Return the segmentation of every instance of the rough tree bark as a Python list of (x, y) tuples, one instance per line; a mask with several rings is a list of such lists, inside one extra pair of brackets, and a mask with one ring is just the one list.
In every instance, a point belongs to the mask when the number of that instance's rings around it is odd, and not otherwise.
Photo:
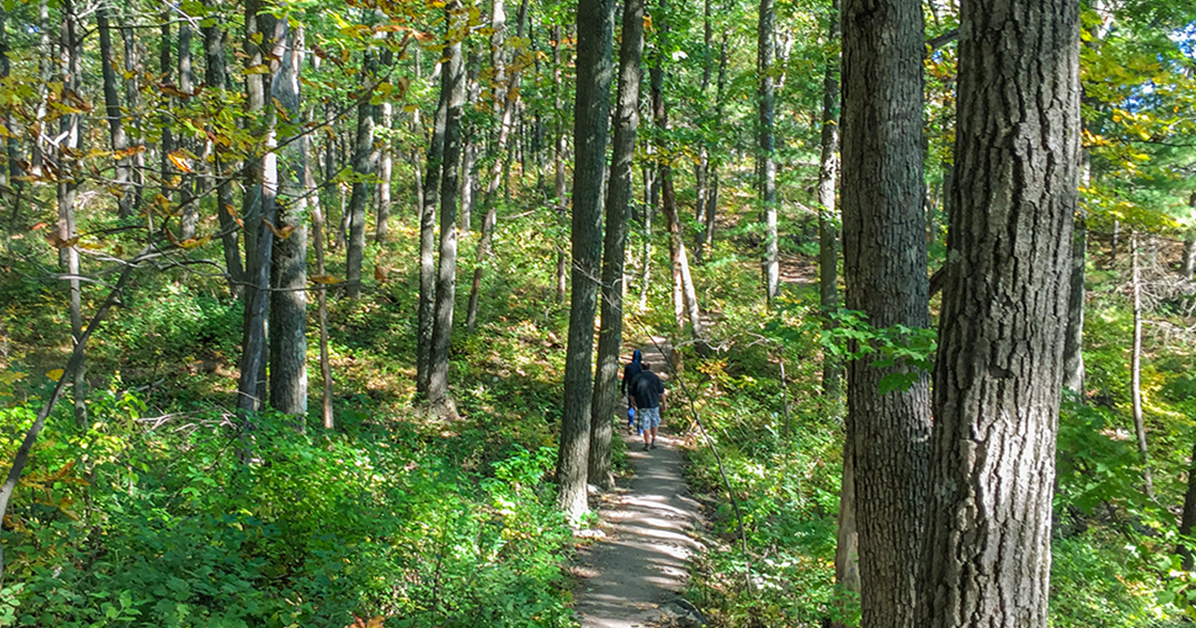
[(281, 106), (280, 112), (294, 124), (298, 135), (284, 138), (278, 166), (279, 195), (276, 227), (281, 234), (275, 238), (272, 260), (272, 295), (270, 313), (270, 404), (280, 412), (296, 417), (296, 426), (302, 430), (308, 406), (308, 377), (306, 363), (307, 274), (306, 269), (307, 239), (307, 146), (309, 135), (301, 125), (300, 75), (304, 57), (304, 36), (302, 27), (289, 30), (286, 19), (281, 19), (272, 56), (281, 59), (272, 87), (272, 96)]
[[(276, 221), (277, 161), (274, 151), (275, 145), (273, 108), (266, 108), (267, 87), (280, 66), (275, 59), (270, 64), (271, 74), (247, 74), (245, 78), (247, 93), (246, 107), (255, 137), (260, 138), (262, 155), (248, 158), (245, 166), (246, 185), (242, 214), (246, 229), (246, 275), (244, 320), (238, 389), (238, 408), (243, 417), (261, 408), (266, 393), (265, 369), (267, 357), (267, 326), (270, 303), (270, 274), (273, 251), (273, 232), (264, 225)], [(246, 67), (254, 67), (266, 63), (266, 52), (272, 50), (278, 20), (268, 12), (264, 12), (261, 0), (246, 0)]]
[[(429, 378), (427, 392), (428, 402), (434, 406), (447, 406), (448, 367), (455, 299), (457, 259), (457, 192), (459, 185), (459, 161), (461, 149), (461, 128), (464, 100), (464, 66), (462, 52), (463, 26), (456, 23), (460, 18), (453, 13), (459, 10), (460, 4), (454, 0), (445, 6), (450, 19), (448, 56), (442, 75), (442, 89), (448, 96), (445, 124), (443, 162), (440, 192), (440, 236), (436, 283), (436, 297), (433, 323)], [(444, 411), (451, 416), (451, 408), (445, 407)]]
[[(868, 324), (880, 331), (898, 324), (918, 330), (929, 327), (925, 223), (922, 201), (922, 88), (923, 20), (919, 3), (905, 0), (845, 0), (842, 17), (842, 199), (845, 294), (846, 308), (866, 313)], [(910, 364), (881, 368), (864, 359), (850, 362), (847, 369), (847, 434), (854, 456), (863, 628), (915, 628), (916, 599), (914, 593), (921, 550), (930, 418), (928, 376)], [(913, 378), (907, 388), (880, 394), (883, 377), (903, 375)]]
[[(377, 122), (383, 130), (383, 137), (379, 153), (379, 173), (375, 233), (374, 239), (376, 243), (384, 243), (388, 238), (388, 225), (392, 204), (392, 183), (394, 144), (390, 133), (393, 125), (393, 104), (389, 96), (385, 96), (375, 110), (378, 117)], [(383, 68), (393, 65), (393, 52), (388, 48), (384, 48), (380, 54)]]
[(949, 205), (948, 253), (934, 385), (933, 500), (930, 507), (919, 625), (929, 628), (1046, 626), (1051, 563), (1050, 548), (1056, 436), (1063, 375), (1063, 343), (1067, 320), (1073, 220), (1077, 208), (1080, 158), (1079, 0), (970, 0), (961, 6), (957, 132), (955, 143), (956, 180)]
[(611, 167), (605, 203), (606, 220), (603, 248), (600, 326), (596, 374), (592, 400), (591, 431), (588, 465), (588, 476), (591, 483), (608, 489), (614, 486), (611, 462), (612, 421), (618, 402), (618, 382), (623, 335), (624, 260), (626, 255), (627, 224), (632, 196), (632, 174), (639, 119), (638, 111), (641, 55), (643, 44), (644, 0), (625, 0), (623, 10), (617, 104), (614, 121)]
[(602, 253), (602, 196), (609, 117), (609, 96), (612, 74), (613, 0), (580, 0), (577, 11), (577, 73), (574, 124), (575, 162), (572, 201), (571, 239), (572, 243), (572, 280), (570, 318), (564, 381), (563, 412), (556, 475), (558, 505), (574, 523), (588, 510), (586, 494), (592, 394), (593, 329)]
[(119, 190), (118, 203), (118, 217), (127, 218), (133, 216), (134, 187), (132, 179), (132, 156), (129, 152), (129, 140), (125, 129), (118, 88), (111, 32), (111, 8), (106, 1), (96, 7), (96, 21), (100, 36), (101, 61), (105, 104), (105, 113), (108, 120), (112, 148), (115, 154), (114, 186)]
[[(346, 296), (351, 299), (359, 299), (361, 295), (366, 234), (366, 224), (367, 205), (372, 198), (374, 185), (372, 181), (378, 161), (378, 152), (374, 144), (375, 126), (375, 105), (371, 104), (369, 94), (359, 100), (356, 139), (354, 150), (354, 170), (358, 178), (353, 184), (347, 214), (349, 222), (346, 260)], [(370, 90), (376, 81), (377, 69), (377, 59), (373, 50), (366, 50), (363, 58), (362, 89)]]
[(422, 202), (420, 209), (420, 288), (417, 335), (417, 391), (426, 395), (431, 371), (432, 340), (436, 294), (436, 264), (435, 256), (436, 236), (435, 229), (444, 150), (447, 113), (449, 102), (449, 94), (442, 86), (438, 107), (434, 116), (432, 133), (426, 157), (427, 168), (424, 174)]
[(758, 23), (758, 52), (757, 57), (759, 134), (758, 141), (759, 197), (764, 221), (764, 254), (762, 260), (762, 268), (767, 300), (770, 306), (779, 291), (779, 255), (777, 235), (777, 205), (774, 123), (775, 89), (774, 78), (772, 74), (774, 57), (774, 34), (773, 29), (775, 0), (760, 0)]
[[(562, 34), (560, 26), (555, 26), (553, 33), (553, 82), (555, 105), (554, 175), (556, 207), (560, 226), (564, 230), (568, 208), (566, 195), (565, 157), (567, 150), (562, 91), (562, 61), (561, 42)], [(561, 245), (557, 251), (556, 276), (556, 301), (563, 304), (566, 294), (568, 270), (568, 251)]]
[[(838, 256), (838, 231), (835, 218), (837, 177), (839, 165), (838, 155), (839, 95), (839, 58), (836, 52), (827, 61), (823, 82), (822, 123), (820, 142), (820, 163), (817, 193), (819, 208), (819, 278), (820, 302), (824, 315), (823, 329), (828, 332), (834, 328), (834, 322), (828, 314), (838, 311), (839, 304), (837, 264)], [(842, 364), (832, 352), (823, 351), (822, 393), (828, 398), (837, 399), (841, 393)], [(827, 46), (835, 49), (839, 36), (839, 0), (832, 0), (829, 21)]]
[(1131, 354), (1131, 387), (1132, 413), (1144, 484), (1145, 493), (1149, 498), (1154, 499), (1153, 479), (1150, 467), (1146, 429), (1143, 416), (1141, 380), (1142, 334), (1142, 290), (1141, 265), (1139, 260), (1141, 237), (1137, 231), (1132, 231), (1130, 237), (1132, 310), (1133, 314), (1133, 336)]
[[(244, 274), (239, 246), (239, 230), (234, 217), (234, 198), (231, 177), (223, 170), (226, 164), (224, 148), (216, 143), (213, 147), (213, 169), (218, 181), (216, 189), (217, 218), (220, 229), (222, 246), (226, 269), (230, 282), (230, 291), (235, 297), (240, 295), (244, 278)], [(227, 81), (227, 71), (224, 48), (224, 31), (216, 24), (202, 27), (205, 55), (205, 79), (209, 89), (224, 89)], [(208, 10), (215, 10), (218, 0), (204, 0)]]
[[(73, 343), (78, 344), (83, 334), (82, 299), (79, 250), (75, 245), (76, 235), (76, 204), (79, 183), (74, 178), (82, 174), (76, 157), (81, 146), (80, 113), (67, 113), (60, 118), (61, 149), (57, 152), (59, 181), (57, 186), (58, 216), (57, 233), (60, 244), (60, 260), (68, 276), (71, 327)], [(73, 0), (64, 0), (62, 7), (63, 24), (60, 32), (63, 64), (62, 91), (59, 98), (59, 103), (68, 103), (81, 99), (82, 71), (82, 43), (78, 35), (78, 22)], [(84, 428), (87, 424), (86, 394), (87, 396), (86, 363), (82, 361), (73, 372), (73, 390), (74, 414), (77, 425)]]

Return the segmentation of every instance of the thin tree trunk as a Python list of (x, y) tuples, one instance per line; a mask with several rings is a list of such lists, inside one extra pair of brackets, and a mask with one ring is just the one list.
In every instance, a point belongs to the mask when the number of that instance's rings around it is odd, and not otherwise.
[[(555, 122), (556, 136), (554, 155), (555, 198), (559, 226), (564, 230), (568, 211), (566, 195), (565, 156), (567, 151), (562, 92), (562, 65), (561, 42), (562, 35), (560, 26), (555, 26), (553, 33), (553, 79), (555, 99)], [(568, 250), (563, 246), (558, 246), (556, 269), (556, 301), (563, 304), (566, 294), (568, 270)]]
[(483, 200), (486, 213), (483, 222), (481, 238), (478, 243), (473, 276), (467, 311), (467, 333), (471, 334), (475, 331), (481, 283), (485, 262), (489, 252), (497, 220), (497, 193), (509, 165), (509, 160), (506, 156), (506, 149), (512, 127), (515, 107), (518, 91), (510, 88), (518, 85), (519, 76), (516, 71), (507, 77), (504, 44), (505, 39), (506, 19), (503, 0), (492, 0), (491, 23), (491, 64), (494, 72), (493, 89), (496, 120), (499, 126), (495, 149), (495, 161), (492, 167)]
[[(24, 187), (23, 182), (16, 178), (21, 175), (19, 151), (16, 135), (21, 135), (23, 132), (11, 106), (5, 106), (3, 110), (3, 123), (9, 130), (11, 135), (5, 139), (5, 148), (6, 165), (0, 175), (3, 179), (3, 185), (8, 189), (11, 208), (10, 234), (18, 231), (18, 221), (20, 213), (20, 201)], [(8, 12), (0, 9), (0, 79), (8, 79), (11, 74), (11, 61), (8, 56), (10, 47), (7, 25)], [(6, 246), (11, 245), (11, 238), (7, 240)]]
[(645, 9), (643, 0), (625, 0), (623, 10), (617, 104), (614, 119), (611, 168), (605, 203), (605, 229), (603, 249), (601, 299), (601, 324), (598, 343), (597, 367), (592, 399), (591, 431), (588, 464), (589, 482), (606, 489), (613, 488), (614, 480), (611, 463), (612, 419), (615, 415), (618, 401), (618, 379), (623, 336), (624, 261), (626, 255), (627, 225), (632, 197), (632, 176), (639, 119), (638, 110)]
[(100, 37), (101, 60), (106, 116), (108, 120), (112, 147), (115, 154), (115, 162), (114, 183), (119, 191), (118, 204), (118, 216), (123, 219), (133, 216), (134, 187), (132, 180), (132, 156), (129, 152), (129, 143), (120, 106), (111, 33), (110, 8), (106, 2), (101, 2), (96, 9), (96, 19)]
[(1146, 430), (1143, 417), (1141, 381), (1142, 328), (1141, 269), (1139, 259), (1140, 237), (1137, 231), (1133, 231), (1130, 238), (1132, 307), (1133, 313), (1133, 337), (1131, 357), (1131, 382), (1132, 412), (1138, 449), (1142, 470), (1145, 492), (1149, 498), (1154, 499), (1153, 477), (1150, 469)]
[(577, 11), (577, 74), (574, 119), (575, 166), (572, 198), (573, 204), (571, 228), (572, 252), (572, 278), (570, 319), (564, 379), (563, 413), (556, 471), (557, 504), (574, 523), (588, 510), (586, 491), (592, 407), (592, 366), (594, 321), (602, 254), (602, 196), (609, 117), (614, 11), (614, 0), (580, 0)]
[[(277, 161), (273, 150), (275, 146), (273, 108), (266, 108), (267, 87), (279, 65), (275, 61), (270, 63), (271, 75), (250, 73), (245, 76), (247, 92), (246, 108), (251, 117), (249, 123), (255, 137), (261, 138), (261, 156), (251, 156), (246, 163), (246, 190), (244, 195), (242, 216), (246, 227), (246, 278), (243, 334), (238, 389), (238, 408), (244, 420), (248, 422), (248, 415), (263, 406), (265, 393), (264, 375), (267, 356), (267, 324), (270, 306), (270, 274), (273, 251), (273, 232), (264, 225), (276, 221)], [(246, 67), (255, 67), (266, 62), (265, 52), (272, 50), (276, 19), (271, 13), (262, 11), (261, 0), (246, 0)], [(248, 456), (247, 445), (241, 456)]]
[(39, 61), (38, 102), (32, 131), (31, 170), (34, 177), (42, 177), (45, 173), (44, 167), (46, 146), (46, 137), (50, 132), (46, 129), (49, 97), (49, 88), (53, 74), (53, 52), (51, 44), (51, 31), (48, 0), (41, 0), (39, 7), (38, 32), (39, 36)]
[(949, 204), (946, 274), (934, 377), (934, 425), (927, 537), (917, 625), (924, 628), (1047, 626), (1051, 563), (1052, 510), (1058, 413), (1060, 407), (1074, 217), (1077, 209), (1080, 159), (1079, 0), (982, 0), (963, 5), (960, 21), (957, 122), (954, 155), (956, 176)]
[[(374, 145), (375, 125), (374, 107), (368, 96), (362, 98), (358, 106), (358, 118), (354, 158), (354, 169), (358, 179), (353, 184), (348, 210), (348, 235), (346, 265), (347, 297), (355, 300), (360, 298), (362, 289), (367, 205), (372, 198), (373, 184), (369, 181), (375, 173), (379, 153)], [(377, 73), (377, 60), (373, 50), (366, 50), (363, 60), (362, 85), (365, 89), (373, 86)]]
[[(309, 135), (299, 126), (298, 135), (283, 139), (278, 169), (279, 197), (276, 226), (282, 234), (276, 237), (272, 259), (272, 286), (275, 291), (270, 307), (270, 404), (276, 411), (295, 417), (297, 429), (303, 430), (308, 407), (308, 377), (306, 363), (307, 274), (306, 269), (307, 241), (306, 221), (308, 192), (306, 154)], [(272, 56), (280, 59), (280, 67), (273, 80), (272, 95), (290, 121), (298, 122), (301, 118), (300, 75), (304, 57), (304, 33), (301, 27), (291, 30), (286, 19), (280, 19)]]
[[(442, 75), (442, 89), (448, 97), (445, 125), (443, 162), (440, 192), (440, 235), (431, 359), (427, 394), (430, 405), (443, 407), (448, 416), (453, 416), (447, 405), (448, 369), (455, 300), (458, 238), (457, 229), (457, 192), (459, 184), (462, 118), (465, 92), (462, 47), (461, 42), (452, 42), (449, 47), (448, 56)], [(457, 0), (452, 0), (445, 8), (451, 24), (453, 11), (459, 7)]]
[[(1181, 271), (1183, 276), (1186, 281), (1193, 281), (1194, 271), (1196, 268), (1196, 231), (1189, 231), (1185, 236)], [(1189, 196), (1189, 208), (1196, 209), (1196, 191)]]
[[(856, 475), (854, 465), (855, 454), (852, 439), (845, 439), (843, 450), (843, 471), (837, 525), (835, 560), (835, 584), (841, 593), (854, 593), (858, 595), (861, 591), (855, 489)], [(842, 616), (849, 616), (846, 601), (849, 596), (843, 595), (838, 609)], [(833, 628), (846, 628), (850, 625), (845, 621), (833, 622)]]
[[(476, 124), (470, 124), (468, 120), (463, 120), (463, 149), (461, 187), (460, 191), (461, 205), (458, 229), (462, 233), (468, 233), (472, 228), (472, 218), (478, 187), (477, 161), (479, 154), (479, 135)], [(471, 47), (466, 60), (466, 103), (477, 103), (480, 96), (481, 86), (479, 80), (481, 57), (475, 47)]]
[[(845, 295), (847, 308), (865, 313), (871, 326), (879, 331), (897, 325), (921, 330), (929, 327), (925, 216), (922, 204), (922, 83), (923, 25), (920, 5), (900, 0), (846, 0), (843, 4), (843, 71), (842, 199)], [(869, 359), (848, 362), (847, 431), (854, 457), (863, 628), (915, 628), (917, 603), (914, 593), (922, 557), (928, 442), (930, 429), (928, 374), (909, 364), (878, 367)], [(908, 388), (882, 392), (881, 384), (888, 378), (907, 378)]]
[[(226, 163), (225, 151), (220, 145), (213, 143), (214, 162), (213, 169), (218, 181), (216, 189), (216, 212), (221, 234), (221, 240), (226, 270), (229, 277), (230, 293), (235, 297), (239, 297), (242, 291), (242, 285), (245, 280), (239, 245), (240, 230), (235, 220), (234, 196), (231, 177), (224, 170)], [(213, 25), (201, 27), (204, 38), (205, 62), (205, 80), (209, 89), (223, 90), (227, 80), (227, 72), (224, 48), (224, 31), (214, 23)], [(216, 10), (217, 0), (204, 0), (209, 10)]]
[[(820, 165), (817, 192), (819, 207), (819, 274), (820, 304), (824, 312), (823, 330), (828, 333), (834, 329), (835, 323), (829, 315), (838, 311), (839, 304), (837, 264), (838, 260), (838, 235), (835, 196), (839, 164), (838, 159), (839, 85), (839, 58), (835, 52), (827, 61), (823, 82), (822, 123), (820, 143)], [(842, 365), (834, 353), (824, 349), (823, 356), (822, 391), (825, 397), (836, 400), (841, 392)], [(827, 46), (833, 49), (838, 42), (839, 24), (839, 0), (832, 0)]]
[[(324, 284), (316, 289), (319, 327), (319, 346), (322, 387), (322, 420), (325, 430), (334, 429), (333, 383), (330, 359), (327, 302), (327, 291)], [(324, 216), (314, 176), (316, 168), (308, 167), (304, 171), (304, 187), (310, 194), (308, 205), (312, 226), (312, 239), (316, 261), (316, 273), (318, 277), (326, 277), (324, 240)], [(301, 146), (303, 163), (310, 165), (312, 161), (312, 142), (304, 142)], [(315, 119), (314, 107), (307, 112), (306, 120), (310, 125)]]
[[(385, 242), (388, 238), (388, 223), (392, 207), (392, 180), (394, 147), (390, 132), (393, 125), (393, 104), (389, 97), (384, 97), (376, 110), (384, 135), (381, 145), (379, 159), (378, 201), (374, 241), (380, 244)], [(383, 49), (381, 56), (381, 63), (385, 67), (393, 64), (393, 53), (388, 49)]]
[(1083, 334), (1085, 290), (1084, 286), (1087, 245), (1086, 215), (1081, 208), (1076, 218), (1071, 252), (1070, 283), (1068, 310), (1068, 322), (1064, 347), (1064, 387), (1082, 398), (1084, 391), (1085, 368), (1083, 358)]
[[(161, 126), (161, 141), (159, 147), (159, 172), (162, 182), (160, 194), (168, 200), (173, 200), (174, 187), (171, 183), (173, 178), (177, 174), (170, 161), (169, 154), (175, 150), (175, 144), (172, 127), (173, 122), (168, 114), (164, 113), (158, 118)], [(174, 67), (171, 61), (171, 24), (173, 20), (173, 15), (169, 7), (165, 7), (160, 14), (159, 70), (161, 77), (162, 84), (173, 84)], [(170, 108), (172, 103), (168, 99), (166, 109)]]
[(759, 111), (759, 155), (758, 159), (760, 200), (765, 231), (762, 265), (767, 300), (770, 306), (779, 292), (779, 257), (777, 227), (776, 165), (775, 158), (774, 117), (775, 87), (772, 72), (774, 57), (774, 35), (773, 28), (775, 0), (760, 0), (758, 28), (758, 55), (757, 64)]
[[(192, 94), (194, 90), (194, 76), (192, 68), (192, 55), (191, 51), (192, 29), (185, 13), (179, 22), (178, 39), (178, 56), (179, 90), (185, 94)], [(180, 226), (180, 239), (191, 239), (195, 237), (199, 216), (198, 205), (195, 201), (194, 187), (195, 179), (192, 173), (182, 172), (180, 176), (180, 204), (183, 211)], [(178, 139), (180, 148), (185, 152), (193, 148), (193, 143), (181, 134)], [(197, 169), (203, 169), (202, 160), (195, 160)], [(190, 100), (186, 97), (181, 100), (184, 104)]]
[[(69, 377), (73, 381), (75, 371), (82, 368), (86, 344), (89, 338), (105, 319), (111, 308), (119, 302), (129, 283), (133, 270), (137, 268), (138, 258), (134, 258), (133, 263), (125, 264), (115, 285), (93, 315), (72, 350), (62, 376), (58, 380), (47, 397), (16, 453), (4, 483), (0, 488), (0, 520), (4, 519), (8, 504), (26, 465), (32, 448), (46, 421), (65, 389)], [(0, 580), (2, 582), (5, 570), (3, 546), (0, 544)]]
[[(80, 113), (67, 113), (60, 118), (61, 149), (58, 153), (59, 180), (58, 187), (58, 237), (63, 246), (60, 250), (60, 259), (69, 278), (70, 314), (73, 341), (77, 345), (82, 340), (83, 328), (79, 251), (75, 244), (77, 233), (75, 207), (78, 189), (75, 177), (81, 175), (76, 158), (81, 145)], [(73, 0), (64, 0), (62, 5), (63, 25), (61, 31), (64, 74), (59, 102), (65, 103), (80, 97), (82, 66), (82, 46), (77, 34), (77, 20)], [(87, 427), (87, 397), (86, 363), (81, 361), (73, 373), (74, 420), (79, 427)]]

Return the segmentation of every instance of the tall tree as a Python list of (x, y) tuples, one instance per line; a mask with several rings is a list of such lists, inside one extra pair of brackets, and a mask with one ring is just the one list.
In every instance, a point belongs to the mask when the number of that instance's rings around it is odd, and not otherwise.
[[(566, 125), (564, 112), (562, 78), (562, 34), (560, 26), (555, 26), (553, 32), (553, 78), (555, 139), (554, 144), (554, 175), (556, 208), (560, 224), (563, 230), (568, 209), (566, 197), (566, 184), (565, 165), (567, 149)], [(558, 247), (556, 258), (556, 298), (558, 302), (563, 302), (566, 296), (568, 268), (568, 251), (563, 247)]]
[[(223, 170), (230, 160), (221, 144), (212, 142), (213, 166), (216, 179), (216, 209), (226, 270), (230, 280), (230, 290), (235, 296), (240, 294), (244, 280), (239, 244), (240, 231), (234, 217), (234, 197), (231, 177)], [(224, 47), (225, 33), (217, 20), (203, 26), (205, 65), (205, 80), (209, 89), (224, 90), (227, 80), (227, 70)], [(210, 12), (217, 8), (217, 0), (205, 0), (205, 5)]]
[(111, 8), (107, 0), (96, 7), (96, 23), (99, 30), (105, 111), (109, 126), (112, 148), (115, 154), (116, 166), (114, 176), (114, 184), (118, 192), (118, 215), (122, 218), (127, 218), (133, 215), (134, 189), (132, 178), (132, 154), (129, 150), (129, 141), (125, 128), (118, 89), (118, 84), (111, 32)]
[(935, 376), (932, 486), (920, 626), (931, 628), (966, 626), (1046, 626), (1051, 564), (1050, 548), (1056, 436), (1063, 374), (1063, 344), (1069, 293), (1070, 257), (1080, 161), (1079, 0), (970, 0), (961, 4), (957, 125), (955, 148), (956, 180), (949, 205), (948, 254)]
[[(179, 83), (178, 88), (183, 95), (181, 102), (186, 103), (195, 90), (191, 45), (193, 31), (190, 22), (190, 16), (185, 13), (181, 4), (179, 9), (181, 16), (179, 23), (177, 47)], [(180, 238), (185, 239), (195, 238), (199, 217), (199, 211), (194, 192), (195, 178), (191, 172), (181, 172), (180, 177), (180, 204), (182, 211), (182, 217), (180, 223)], [(185, 158), (189, 157), (193, 142), (181, 131), (177, 140)], [(195, 167), (202, 169), (204, 165), (197, 162)]]
[(373, 195), (374, 185), (372, 181), (377, 166), (379, 153), (375, 143), (375, 106), (371, 102), (371, 95), (377, 79), (377, 56), (373, 50), (366, 50), (363, 57), (362, 88), (363, 92), (359, 99), (356, 138), (354, 146), (353, 168), (357, 177), (354, 181), (346, 215), (349, 220), (346, 265), (346, 295), (351, 299), (359, 299), (361, 294), (366, 237), (366, 208)]
[(588, 473), (589, 481), (604, 488), (613, 488), (614, 482), (611, 466), (612, 421), (618, 401), (617, 385), (623, 336), (624, 259), (626, 255), (627, 225), (632, 197), (632, 174), (639, 119), (638, 109), (645, 8), (643, 0), (625, 0), (623, 7), (617, 103), (615, 112), (611, 167), (605, 202), (605, 230), (603, 247), (600, 326), (596, 374), (592, 402), (591, 430)]
[(757, 76), (758, 80), (758, 151), (757, 166), (759, 178), (759, 197), (764, 225), (764, 254), (762, 260), (762, 270), (767, 300), (770, 304), (779, 291), (779, 255), (777, 233), (777, 199), (774, 125), (775, 91), (775, 80), (773, 75), (775, 0), (760, 0), (758, 22)]
[(571, 304), (564, 382), (563, 413), (556, 471), (558, 505), (574, 522), (587, 511), (586, 488), (591, 422), (593, 330), (602, 254), (602, 196), (609, 117), (609, 95), (612, 78), (612, 47), (614, 12), (614, 0), (580, 0), (577, 11), (577, 75), (574, 114), (574, 133), (575, 161), (572, 197), (571, 242), (572, 247)]
[(427, 392), (428, 401), (434, 405), (444, 404), (447, 400), (448, 369), (455, 300), (457, 259), (457, 191), (459, 187), (459, 163), (461, 148), (461, 133), (464, 98), (464, 67), (461, 41), (468, 26), (457, 23), (462, 20), (459, 1), (453, 0), (445, 6), (449, 19), (449, 46), (442, 76), (442, 89), (447, 95), (443, 161), (440, 191), (440, 236), (436, 282), (436, 297), (433, 322), (429, 377)]
[(246, 280), (244, 318), (238, 392), (238, 409), (244, 414), (260, 409), (265, 400), (266, 386), (265, 373), (267, 354), (267, 326), (270, 304), (270, 278), (273, 250), (273, 231), (265, 226), (276, 222), (277, 158), (275, 154), (275, 116), (272, 107), (266, 107), (266, 100), (273, 77), (280, 67), (278, 59), (266, 60), (274, 45), (278, 19), (264, 9), (261, 0), (247, 0), (245, 5), (246, 17), (245, 61), (247, 69), (267, 65), (269, 73), (248, 72), (245, 78), (247, 93), (246, 108), (250, 115), (250, 129), (260, 142), (259, 154), (248, 157), (244, 171), (246, 176), (242, 215), (246, 227)]
[(282, 140), (279, 152), (277, 230), (272, 259), (272, 296), (270, 312), (270, 404), (280, 412), (297, 417), (297, 424), (301, 429), (308, 404), (308, 379), (306, 361), (307, 274), (306, 270), (307, 238), (306, 222), (308, 205), (307, 161), (309, 135), (301, 123), (300, 75), (304, 57), (304, 32), (302, 27), (288, 28), (288, 19), (281, 19), (271, 57), (280, 59), (279, 70), (275, 75), (271, 93), (279, 108), (278, 112), (297, 132)]
[[(388, 96), (383, 98), (375, 110), (377, 117), (376, 124), (382, 128), (381, 146), (379, 150), (379, 176), (374, 240), (378, 243), (387, 241), (392, 201), (392, 181), (394, 144), (391, 132), (394, 118), (392, 99)], [(389, 48), (383, 48), (379, 58), (383, 67), (393, 66), (394, 58), (393, 51)]]
[[(920, 3), (907, 0), (844, 0), (842, 20), (842, 200), (845, 294), (846, 308), (864, 313), (870, 326), (880, 331), (899, 325), (917, 330), (929, 327), (925, 224), (922, 200), (922, 89), (923, 24)], [(854, 457), (863, 628), (912, 628), (916, 625), (914, 592), (921, 551), (930, 416), (928, 376), (911, 365), (875, 366), (871, 359), (851, 361), (847, 370), (848, 396), (847, 434)], [(881, 386), (886, 377), (911, 379), (905, 390), (882, 391)]]
[[(59, 119), (58, 182), (57, 190), (58, 210), (58, 238), (60, 245), (60, 260), (68, 278), (72, 340), (79, 345), (83, 332), (81, 275), (79, 250), (75, 244), (77, 239), (76, 210), (79, 182), (83, 175), (78, 155), (81, 144), (81, 113), (76, 110), (67, 112)], [(82, 85), (82, 41), (78, 32), (78, 18), (73, 0), (65, 0), (62, 4), (62, 26), (60, 30), (63, 74), (61, 91), (58, 102), (78, 106), (84, 102), (81, 95)], [(73, 395), (75, 420), (80, 427), (87, 425), (86, 386), (86, 363), (82, 361), (73, 372)]]
[[(817, 198), (819, 207), (819, 278), (820, 304), (825, 316), (823, 330), (832, 330), (834, 324), (830, 314), (839, 308), (838, 279), (838, 233), (836, 215), (836, 192), (839, 163), (838, 157), (839, 129), (839, 55), (837, 50), (839, 35), (839, 0), (832, 0), (828, 28), (827, 47), (833, 50), (828, 58), (823, 81), (822, 120)], [(822, 391), (830, 399), (838, 398), (841, 391), (842, 366), (833, 352), (825, 351), (823, 357)]]
[(420, 270), (419, 274), (420, 290), (418, 313), (417, 344), (417, 390), (426, 394), (430, 377), (436, 292), (435, 229), (445, 142), (445, 129), (449, 104), (449, 94), (442, 86), (426, 156), (426, 170), (424, 174), (422, 201), (420, 208)]

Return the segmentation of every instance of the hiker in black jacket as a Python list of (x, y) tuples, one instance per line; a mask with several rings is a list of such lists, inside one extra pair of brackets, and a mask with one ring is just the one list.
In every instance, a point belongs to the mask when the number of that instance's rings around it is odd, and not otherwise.
[(631, 396), (639, 423), (644, 439), (644, 450), (655, 449), (656, 443), (657, 429), (661, 421), (661, 409), (666, 393), (663, 384), (657, 375), (651, 371), (649, 364), (643, 363), (641, 372), (636, 376), (631, 385)]
[(632, 361), (628, 364), (625, 367), (621, 384), (621, 394), (626, 397), (628, 406), (628, 430), (634, 429), (635, 419), (635, 413), (630, 394), (632, 382), (643, 370), (642, 363), (642, 355), (641, 350), (637, 349), (633, 351)]

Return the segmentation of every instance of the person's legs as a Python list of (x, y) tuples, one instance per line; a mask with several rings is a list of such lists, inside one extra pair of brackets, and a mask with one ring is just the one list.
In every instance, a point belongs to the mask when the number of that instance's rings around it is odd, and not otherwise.
[(645, 446), (645, 450), (649, 449), (655, 442), (657, 431), (660, 421), (659, 408), (640, 408), (637, 413), (641, 418), (640, 426), (642, 430)]

